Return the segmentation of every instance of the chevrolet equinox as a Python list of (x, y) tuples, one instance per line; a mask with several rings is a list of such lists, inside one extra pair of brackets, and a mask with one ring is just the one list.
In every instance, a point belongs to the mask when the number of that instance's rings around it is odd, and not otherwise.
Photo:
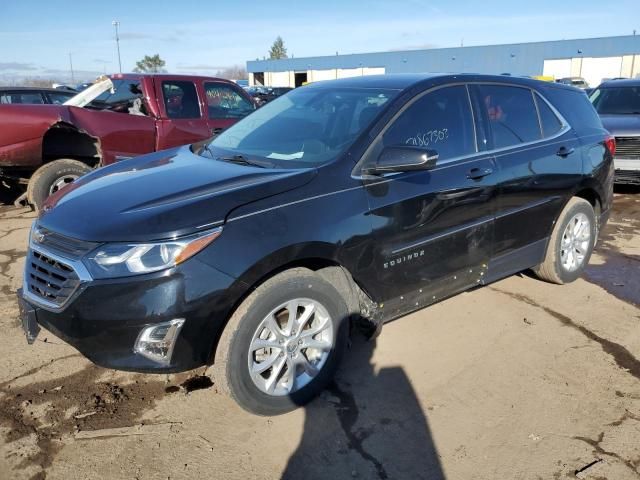
[(611, 207), (615, 145), (584, 93), (568, 86), (515, 77), (476, 75), (419, 75), (374, 76), (322, 82), (298, 88), (261, 108), (211, 140), (122, 161), (89, 173), (49, 198), (31, 230), (22, 289), (18, 293), (23, 327), (31, 343), (43, 325), (99, 365), (116, 369), (156, 373), (179, 372), (212, 363), (216, 384), (249, 412), (266, 415), (283, 413), (309, 401), (329, 383), (346, 348), (350, 324), (365, 326), (371, 335), (378, 334), (383, 323), (465, 290), (529, 269), (545, 281), (562, 284), (576, 280), (584, 269)]

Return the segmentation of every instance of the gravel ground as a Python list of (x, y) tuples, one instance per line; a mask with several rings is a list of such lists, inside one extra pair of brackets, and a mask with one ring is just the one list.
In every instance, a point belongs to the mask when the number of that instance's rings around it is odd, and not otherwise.
[(0, 208), (0, 436), (0, 479), (132, 478), (299, 479), (558, 479), (571, 478), (625, 480), (640, 477), (640, 191), (627, 189), (616, 194), (615, 210), (584, 278), (566, 286), (549, 285), (524, 274), (460, 295), (386, 325), (375, 343), (356, 338), (336, 381), (316, 402), (289, 414), (270, 418), (251, 416), (216, 391), (215, 378), (209, 378), (205, 369), (169, 376), (128, 374), (96, 367), (50, 333), (43, 330), (35, 344), (28, 347), (18, 324), (15, 291), (20, 284), (27, 233), (34, 214), (11, 207)]

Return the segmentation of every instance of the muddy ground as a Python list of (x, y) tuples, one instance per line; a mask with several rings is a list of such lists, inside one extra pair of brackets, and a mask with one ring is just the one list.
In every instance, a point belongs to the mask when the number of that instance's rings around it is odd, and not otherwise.
[(248, 415), (218, 392), (204, 370), (169, 376), (125, 374), (96, 367), (50, 333), (43, 331), (34, 345), (28, 347), (18, 323), (14, 292), (20, 283), (27, 232), (33, 216), (24, 209), (0, 208), (0, 479), (89, 479), (112, 478), (149, 479), (211, 478), (216, 479), (352, 479), (640, 479), (640, 191), (626, 189), (615, 195), (615, 211), (584, 279), (567, 286), (550, 285), (523, 274), (453, 298), (387, 325), (375, 343), (355, 339), (335, 384), (306, 408), (271, 419)]

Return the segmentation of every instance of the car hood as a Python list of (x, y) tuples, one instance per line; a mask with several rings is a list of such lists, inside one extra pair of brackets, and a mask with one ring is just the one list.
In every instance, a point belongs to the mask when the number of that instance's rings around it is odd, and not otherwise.
[(316, 174), (316, 169), (270, 169), (236, 164), (215, 160), (192, 153), (189, 145), (124, 161), (91, 172), (49, 198), (45, 203), (38, 221), (45, 228), (76, 239), (98, 242), (115, 241), (146, 241), (170, 238), (212, 228), (224, 222), (226, 217), (234, 208), (300, 187), (309, 182)]
[(640, 136), (640, 115), (601, 115), (601, 119), (604, 126), (613, 136)]

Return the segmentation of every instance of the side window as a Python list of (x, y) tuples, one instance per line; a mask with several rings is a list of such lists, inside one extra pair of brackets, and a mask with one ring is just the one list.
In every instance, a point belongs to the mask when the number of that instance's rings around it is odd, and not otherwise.
[(432, 149), (438, 152), (440, 160), (444, 160), (477, 152), (476, 147), (473, 119), (466, 86), (453, 86), (439, 89), (429, 93), (418, 99), (403, 112), (383, 135), (382, 140), (384, 146), (407, 144)]
[(132, 114), (146, 114), (142, 100), (143, 94), (138, 80), (132, 80), (125, 79), (121, 80), (112, 80), (114, 86), (112, 90), (107, 90), (93, 100), (87, 107), (91, 109), (107, 110), (119, 113)]
[(4, 92), (0, 97), (0, 104), (43, 104), (44, 101), (40, 93), (9, 92), (8, 92)]
[(45, 104), (41, 94), (39, 93), (22, 93), (19, 95), (19, 99), (17, 103), (28, 104)]
[(210, 119), (218, 119), (241, 118), (247, 115), (253, 111), (254, 107), (250, 102), (231, 87), (224, 84), (207, 82), (205, 85), (205, 90), (208, 109), (208, 115)]
[(189, 81), (162, 81), (162, 91), (168, 117), (176, 119), (187, 119), (200, 118), (201, 114), (195, 84)]
[(51, 103), (56, 104), (62, 104), (75, 95), (65, 93), (49, 92), (48, 95), (51, 102)]
[(478, 89), (489, 120), (494, 148), (503, 148), (542, 139), (536, 108), (533, 97), (532, 91), (526, 88), (502, 85), (479, 85)]
[(562, 124), (560, 120), (548, 105), (546, 101), (536, 94), (535, 97), (540, 119), (540, 123), (542, 127), (542, 133), (544, 138), (547, 138), (559, 132), (562, 128)]

